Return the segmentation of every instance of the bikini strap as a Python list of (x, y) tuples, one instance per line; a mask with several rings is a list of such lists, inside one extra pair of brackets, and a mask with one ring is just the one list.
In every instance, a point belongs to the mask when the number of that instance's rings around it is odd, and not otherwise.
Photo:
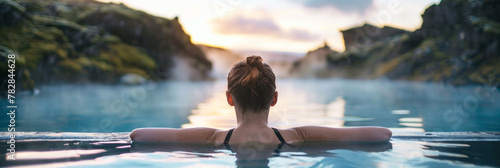
[(235, 128), (233, 128), (229, 130), (225, 138), (224, 143), (224, 144), (228, 144), (231, 136), (234, 129)]
[(272, 129), (273, 129), (276, 135), (282, 144), (286, 144), (286, 142), (280, 133), (277, 129), (273, 127)]

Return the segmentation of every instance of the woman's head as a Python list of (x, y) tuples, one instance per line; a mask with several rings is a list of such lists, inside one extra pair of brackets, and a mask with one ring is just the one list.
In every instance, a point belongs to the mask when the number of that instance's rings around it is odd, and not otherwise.
[(275, 92), (276, 88), (275, 81), (275, 75), (271, 68), (268, 64), (262, 62), (262, 58), (259, 56), (250, 56), (245, 59), (239, 62), (234, 65), (228, 75), (228, 92), (231, 94), (233, 102), (245, 111), (247, 109), (255, 111), (259, 111), (263, 109), (269, 109), (273, 100), (275, 104)]

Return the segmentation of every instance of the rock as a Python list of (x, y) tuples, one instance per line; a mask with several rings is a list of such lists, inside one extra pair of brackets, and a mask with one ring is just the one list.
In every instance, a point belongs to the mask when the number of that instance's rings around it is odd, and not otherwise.
[(27, 18), (25, 13), (26, 9), (22, 6), (15, 2), (10, 0), (4, 0), (0, 1), (0, 15), (2, 16), (0, 20), (0, 26), (10, 26), (15, 24), (21, 21), (26, 18)]
[[(366, 24), (364, 26), (342, 31), (345, 39), (346, 52), (335, 54), (321, 53), (315, 56), (318, 63), (322, 60), (328, 64), (326, 68), (309, 67), (318, 71), (323, 71), (329, 77), (362, 78), (383, 78), (428, 81), (440, 81), (448, 84), (459, 85), (476, 84), (494, 86), (500, 86), (500, 31), (500, 1), (482, 0), (465, 1), (461, 0), (442, 0), (439, 5), (432, 5), (422, 14), (423, 22), (420, 28), (413, 32), (406, 32), (390, 28), (385, 28), (386, 33), (382, 33), (385, 29)], [(306, 72), (301, 75), (311, 75), (307, 69), (296, 68), (295, 71)], [(320, 62), (315, 65), (322, 65)]]
[(206, 79), (211, 68), (211, 62), (207, 60), (206, 56), (198, 47), (191, 43), (190, 38), (184, 31), (181, 26), (177, 17), (171, 20), (153, 16), (141, 11), (134, 10), (122, 5), (112, 4), (107, 5), (101, 5), (79, 15), (78, 23), (86, 25), (93, 25), (103, 29), (118, 37), (127, 44), (144, 48), (158, 63), (157, 74), (160, 79), (175, 78), (174, 73), (169, 73), (170, 69), (175, 65), (172, 57), (187, 57), (175, 60), (189, 61), (186, 64), (195, 76), (188, 76), (187, 80), (199, 80)]
[(126, 74), (121, 77), (120, 78), (120, 83), (130, 85), (135, 85), (144, 84), (147, 80), (143, 77), (141, 75), (130, 73), (131, 74)]
[(338, 52), (331, 50), (327, 43), (325, 41), (324, 46), (312, 51), (309, 51), (302, 59), (297, 61), (293, 64), (293, 68), (291, 70), (291, 76), (296, 77), (327, 77), (327, 74), (325, 74), (325, 70), (327, 70), (328, 63), (327, 61), (327, 57), (332, 54), (338, 54)]
[[(0, 62), (5, 62), (6, 54), (16, 53), (16, 78), (19, 82), (19, 89), (31, 89), (40, 84), (46, 84), (66, 82), (77, 83), (95, 82), (100, 83), (115, 83), (120, 82), (122, 76), (129, 74), (136, 74), (147, 80), (179, 79), (175, 75), (182, 75), (184, 80), (204, 80), (208, 78), (211, 67), (211, 63), (200, 48), (192, 44), (190, 38), (183, 30), (177, 18), (167, 19), (154, 16), (127, 7), (122, 4), (104, 3), (92, 0), (81, 1), (65, 0), (43, 1), (21, 0), (16, 1), (4, 0), (0, 2), (0, 48)], [(190, 73), (173, 73), (174, 66), (173, 58), (179, 58), (180, 62)], [(6, 64), (0, 64), (0, 75), (6, 76), (7, 69)], [(1, 83), (0, 87), (6, 89), (5, 83)]]
[(388, 26), (385, 26), (382, 28), (365, 23), (363, 26), (353, 28), (345, 30), (341, 30), (342, 34), (343, 34), (344, 42), (346, 50), (351, 50), (356, 48), (365, 46), (373, 44), (373, 42), (380, 40), (387, 37), (390, 37), (402, 34), (407, 33), (407, 31)]

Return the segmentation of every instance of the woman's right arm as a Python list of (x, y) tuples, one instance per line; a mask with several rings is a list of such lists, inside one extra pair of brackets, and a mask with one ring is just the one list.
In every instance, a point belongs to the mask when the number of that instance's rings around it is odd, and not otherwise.
[(365, 127), (343, 128), (322, 127), (318, 126), (304, 126), (302, 127), (296, 127), (294, 128), (298, 135), (305, 140), (323, 140), (346, 141), (385, 141), (389, 140), (392, 135), (392, 133), (389, 129), (381, 127)]

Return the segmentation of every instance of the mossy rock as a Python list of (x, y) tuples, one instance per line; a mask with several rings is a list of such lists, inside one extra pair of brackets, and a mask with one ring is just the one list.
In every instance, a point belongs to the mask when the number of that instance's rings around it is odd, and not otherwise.
[(380, 64), (377, 67), (373, 76), (377, 78), (385, 75), (391, 71), (405, 59), (404, 57), (398, 57), (396, 58), (391, 60)]
[(85, 27), (79, 25), (71, 21), (56, 17), (52, 17), (39, 15), (35, 15), (32, 17), (35, 23), (36, 24), (43, 25), (49, 27), (55, 27), (59, 29), (65, 29), (77, 31), (84, 31)]
[[(157, 70), (163, 72), (171, 69), (173, 56), (178, 55), (194, 59), (188, 63), (195, 71), (208, 72), (210, 63), (206, 59), (203, 52), (191, 43), (188, 35), (186, 35), (177, 19), (171, 20), (150, 15), (144, 12), (132, 9), (121, 4), (104, 3), (96, 1), (55, 0), (45, 1), (21, 0), (0, 0), (1, 11), (3, 21), (11, 19), (17, 21), (6, 24), (0, 24), (0, 46), (19, 53), (17, 58), (16, 67), (20, 67), (23, 78), (20, 83), (21, 87), (32, 88), (37, 83), (65, 81), (74, 82), (112, 82), (121, 75), (129, 73), (138, 74), (148, 79)], [(101, 25), (115, 21), (116, 29), (107, 29)], [(108, 16), (113, 15), (110, 20), (99, 20), (100, 16)], [(82, 18), (88, 18), (90, 22), (80, 22)], [(15, 40), (11, 39), (6, 35), (15, 35)], [(7, 13), (2, 13), (6, 11), (6, 7), (10, 8)], [(4, 64), (0, 65), (0, 69), (5, 68)], [(12, 16), (19, 16), (15, 20)], [(122, 21), (126, 26), (122, 27)], [(141, 30), (137, 32), (137, 26)]]
[(16, 2), (11, 0), (1, 0), (0, 3), (0, 14), (2, 18), (1, 20), (0, 18), (0, 26), (8, 26), (16, 24), (21, 21), (23, 21), (26, 17), (26, 9), (22, 6)]
[(111, 14), (116, 14), (129, 18), (133, 20), (141, 20), (144, 16), (148, 16), (150, 15), (142, 11), (134, 10), (125, 6), (118, 4), (109, 4), (107, 5), (101, 6), (96, 10), (88, 10), (80, 14), (79, 13), (78, 20), (80, 20), (86, 18), (92, 15), (96, 12), (98, 12), (102, 14), (102, 15)]
[(113, 71), (115, 68), (111, 65), (105, 62), (106, 61), (91, 60), (93, 66), (98, 68), (100, 71), (105, 72), (113, 72)]
[(73, 59), (67, 59), (65, 60), (59, 61), (57, 64), (57, 66), (65, 70), (69, 71), (73, 73), (84, 73), (84, 71), (83, 66), (77, 61), (79, 60)]
[(55, 11), (58, 17), (59, 17), (74, 21), (74, 20), (78, 19), (75, 17), (77, 17), (73, 9), (65, 4), (64, 4), (60, 2), (56, 2), (52, 5), (55, 7)]
[(122, 60), (118, 57), (114, 56), (113, 54), (109, 52), (109, 48), (108, 50), (100, 50), (100, 54), (99, 57), (93, 57), (94, 60), (99, 61), (105, 62), (113, 66), (114, 67), (118, 68), (123, 66), (123, 64)]
[(121, 40), (118, 36), (110, 35), (104, 35), (103, 38), (103, 40), (109, 44), (120, 43), (121, 41)]
[(58, 56), (60, 59), (64, 59), (68, 58), (68, 54), (67, 50), (61, 49), (60, 48), (56, 50), (56, 52)]
[(152, 77), (143, 69), (132, 67), (125, 67), (117, 69), (117, 73), (121, 76), (121, 75), (130, 74), (136, 74), (141, 76), (147, 79), (152, 79)]
[(145, 50), (138, 47), (131, 46), (123, 43), (119, 43), (115, 44), (110, 44), (109, 47), (108, 53), (112, 56), (114, 56), (120, 58), (124, 64), (131, 66), (142, 67), (140, 68), (151, 69), (155, 69), (156, 63), (149, 55), (147, 55)]
[(500, 23), (489, 19), (484, 17), (480, 17), (470, 16), (469, 19), (472, 25), (478, 26), (482, 28), (485, 32), (497, 35), (500, 35)]
[(23, 69), (21, 75), (22, 80), (21, 80), (20, 84), (22, 85), (22, 88), (29, 89), (31, 90), (32, 89), (35, 87), (35, 83), (33, 79), (32, 78), (30, 71), (26, 69)]
[(24, 7), (20, 5), (16, 2), (11, 0), (2, 0), (1, 2), (0, 0), (0, 5), (4, 7), (8, 7), (13, 9), (13, 10), (18, 12), (25, 13), (26, 11), (25, 7)]
[(87, 57), (78, 57), (80, 58), (76, 58), (75, 60), (77, 63), (83, 67), (89, 67), (93, 66), (93, 62)]

